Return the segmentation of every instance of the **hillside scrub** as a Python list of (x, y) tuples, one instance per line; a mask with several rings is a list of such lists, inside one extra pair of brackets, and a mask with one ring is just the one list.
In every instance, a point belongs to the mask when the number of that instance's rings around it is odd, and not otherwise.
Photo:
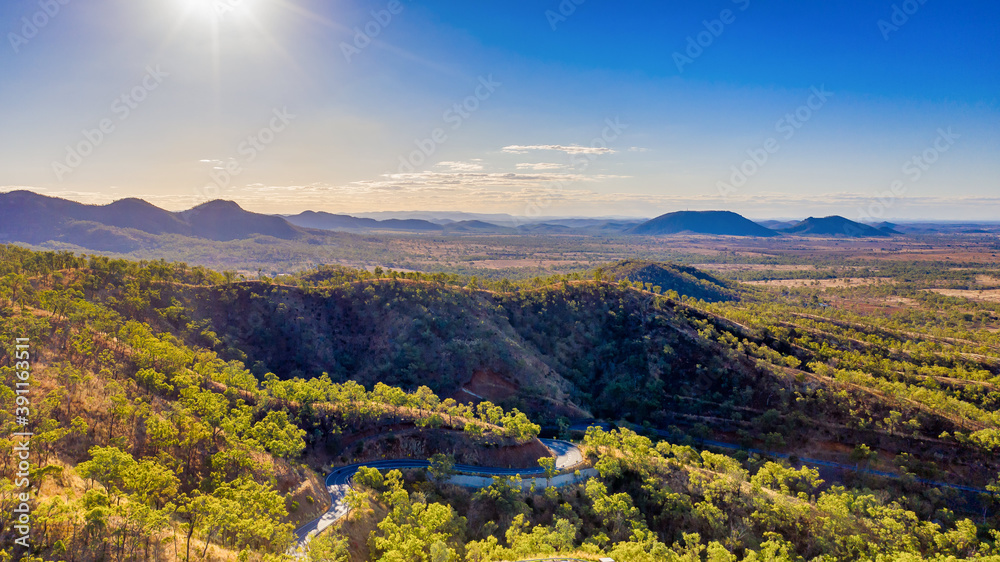
[[(999, 360), (994, 310), (938, 295), (909, 293), (918, 310), (864, 315), (848, 306), (889, 290), (882, 286), (836, 290), (738, 291), (740, 299), (715, 302), (695, 300), (639, 279), (611, 279), (602, 272), (535, 280), (464, 283), (446, 275), (326, 269), (281, 284), (167, 262), (132, 262), (0, 246), (0, 330), (5, 336), (0, 357), (0, 423), (5, 437), (15, 431), (15, 337), (32, 341), (32, 440), (36, 557), (47, 560), (279, 560), (292, 540), (292, 529), (325, 509), (326, 497), (316, 471), (353, 460), (359, 439), (388, 444), (399, 435), (460, 436), (464, 446), (489, 451), (532, 445), (545, 423), (567, 433), (572, 418), (594, 416), (640, 430), (589, 431), (584, 445), (601, 476), (575, 487), (526, 493), (503, 478), (482, 491), (457, 490), (421, 473), (364, 475), (357, 516), (343, 525), (346, 533), (365, 516), (365, 549), (334, 532), (317, 544), (331, 559), (420, 560), (488, 561), (575, 552), (624, 560), (928, 560), (997, 559)], [(836, 482), (795, 461), (806, 454), (898, 475), (898, 479), (850, 474)], [(462, 391), (482, 371), (507, 383), (508, 394), (495, 400)], [(714, 440), (791, 454), (787, 462), (743, 450), (724, 455), (694, 448)], [(11, 506), (17, 492), (12, 456), (0, 458), (0, 505)], [(972, 485), (983, 492), (969, 495), (922, 482), (920, 478)], [(0, 551), (14, 548), (10, 533), (0, 536)], [(2, 510), (0, 523), (9, 530), (11, 509)], [(417, 456), (452, 452), (419, 449)], [(938, 307), (938, 324), (926, 307)]]
[[(978, 527), (970, 520), (947, 516), (948, 523), (931, 522), (870, 491), (825, 486), (815, 470), (765, 462), (749, 467), (728, 456), (652, 441), (627, 430), (609, 432), (593, 427), (586, 436), (585, 445), (601, 476), (569, 489), (524, 492), (504, 478), (478, 493), (436, 484), (417, 472), (363, 470), (355, 479), (357, 490), (351, 501), (361, 519), (374, 512), (385, 514), (367, 539), (371, 560), (431, 560), (436, 551), (442, 560), (489, 562), (575, 554), (586, 560), (603, 556), (632, 561), (774, 561), (839, 560), (847, 561), (1000, 560), (996, 547), (1000, 532)], [(344, 530), (354, 529), (349, 521)]]

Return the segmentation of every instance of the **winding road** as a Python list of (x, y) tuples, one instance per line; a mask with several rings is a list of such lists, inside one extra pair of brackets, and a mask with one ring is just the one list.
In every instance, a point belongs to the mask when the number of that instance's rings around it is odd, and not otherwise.
[[(822, 467), (873, 475), (895, 479), (904, 478), (900, 474), (829, 461), (799, 457), (799, 462), (804, 465), (815, 467)], [(701, 446), (740, 450), (744, 450), (749, 453), (753, 453), (780, 458), (789, 458), (794, 455), (778, 452), (761, 450), (753, 448), (745, 448), (734, 444), (710, 440), (699, 440), (698, 442)], [(936, 481), (923, 478), (914, 478), (915, 482), (935, 487), (948, 488), (971, 493), (986, 493), (986, 490), (969, 486)]]
[[(304, 525), (295, 531), (296, 543), (292, 550), (299, 553), (303, 553), (312, 537), (322, 532), (348, 514), (348, 507), (345, 500), (347, 494), (351, 489), (351, 481), (361, 466), (383, 470), (426, 468), (431, 464), (425, 460), (400, 459), (359, 463), (337, 468), (326, 477), (325, 484), (331, 497), (331, 506), (324, 515)], [(517, 476), (535, 478), (544, 477), (545, 473), (541, 467), (528, 469), (512, 469), (455, 464), (454, 471), (461, 474), (452, 478), (451, 483), (468, 487), (484, 487), (489, 485), (495, 476)], [(556, 471), (568, 470), (583, 463), (583, 453), (573, 444), (566, 441), (539, 439), (556, 457)], [(556, 477), (543, 483), (545, 487), (556, 487), (576, 482), (575, 474), (568, 477)], [(585, 476), (590, 477), (596, 472), (589, 469), (580, 473)]]
[[(331, 497), (331, 506), (324, 515), (304, 525), (295, 531), (296, 544), (292, 551), (301, 554), (305, 551), (312, 537), (322, 532), (348, 514), (348, 507), (344, 499), (351, 488), (352, 478), (362, 466), (385, 470), (426, 468), (431, 465), (427, 460), (397, 459), (354, 464), (338, 468), (326, 477), (325, 484)], [(528, 469), (513, 469), (455, 464), (454, 471), (458, 474), (449, 481), (456, 485), (478, 488), (489, 486), (494, 476), (518, 476), (532, 478), (524, 486), (558, 487), (578, 482), (580, 478), (573, 474), (542, 480), (545, 471), (540, 467)], [(583, 453), (574, 445), (566, 441), (547, 439), (539, 439), (556, 457), (556, 471), (565, 471), (583, 463)], [(833, 468), (900, 479), (900, 475), (817, 459), (799, 458), (800, 463), (809, 466)], [(709, 440), (700, 440), (698, 445), (745, 451), (778, 457), (787, 458), (788, 454), (742, 447), (731, 443)], [(983, 492), (978, 488), (917, 478), (916, 481), (927, 485), (950, 488), (967, 492)], [(584, 430), (593, 424), (609, 428), (611, 424), (597, 422), (585, 424), (575, 424), (569, 429)], [(597, 474), (592, 468), (580, 471), (580, 477), (588, 478)], [(669, 437), (669, 433), (662, 430), (655, 430), (660, 437)]]
[[(799, 462), (803, 465), (815, 468), (826, 468), (872, 475), (895, 479), (901, 479), (902, 475), (853, 465), (802, 457), (798, 457)], [(706, 439), (697, 439), (696, 444), (701, 447), (713, 447), (731, 450), (739, 450), (777, 458), (789, 458), (795, 455), (784, 453), (744, 447), (736, 444)], [(970, 493), (986, 493), (984, 489), (957, 484), (935, 481), (923, 478), (914, 478), (915, 482), (935, 487), (948, 488)], [(592, 426), (598, 426), (605, 430), (609, 430), (614, 427), (609, 423), (596, 421), (591, 423), (580, 423), (572, 425), (569, 429), (573, 431), (585, 431)], [(670, 432), (658, 429), (653, 429), (657, 436), (669, 441), (672, 436)]]

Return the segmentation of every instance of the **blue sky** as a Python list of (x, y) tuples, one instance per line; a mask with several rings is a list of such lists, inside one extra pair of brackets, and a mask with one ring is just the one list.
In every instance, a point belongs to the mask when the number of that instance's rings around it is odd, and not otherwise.
[(99, 203), (133, 195), (176, 210), (213, 198), (233, 199), (254, 210), (271, 212), (449, 210), (553, 216), (654, 215), (680, 209), (730, 209), (760, 218), (835, 214), (871, 220), (1000, 218), (1000, 29), (996, 2), (927, 0), (801, 2), (752, 0), (654, 2), (587, 0), (446, 2), (278, 0), (10, 0), (0, 6), (4, 44), (0, 45), (0, 185)]

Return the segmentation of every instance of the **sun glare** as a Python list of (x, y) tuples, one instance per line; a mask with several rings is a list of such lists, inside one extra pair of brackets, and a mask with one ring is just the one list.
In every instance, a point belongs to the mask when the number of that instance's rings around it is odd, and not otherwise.
[(220, 19), (235, 15), (252, 11), (255, 0), (180, 0), (184, 5), (186, 12), (191, 15), (195, 15), (211, 19)]

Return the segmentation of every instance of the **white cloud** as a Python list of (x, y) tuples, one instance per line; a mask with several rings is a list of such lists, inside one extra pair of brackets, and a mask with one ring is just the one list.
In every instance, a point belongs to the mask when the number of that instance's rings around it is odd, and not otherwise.
[(628, 150), (629, 152), (644, 153), (650, 152), (650, 149), (641, 147), (630, 147)]
[[(425, 171), (416, 173), (386, 174), (376, 179), (337, 185), (318, 183), (303, 185), (267, 185), (259, 183), (229, 187), (215, 197), (235, 201), (250, 210), (267, 213), (298, 212), (306, 209), (336, 211), (345, 213), (409, 208), (424, 210), (466, 209), (485, 212), (491, 209), (504, 209), (500, 212), (523, 213), (529, 203), (573, 198), (574, 193), (589, 193), (572, 189), (582, 184), (595, 184), (629, 177), (610, 175), (589, 175), (573, 173), (501, 173)], [(204, 201), (182, 196), (158, 198), (164, 206), (177, 210), (189, 208)]]
[(518, 154), (526, 154), (532, 151), (559, 151), (571, 155), (587, 154), (588, 155), (602, 155), (615, 154), (616, 151), (606, 147), (588, 147), (577, 145), (511, 145), (503, 148), (502, 150), (507, 153)]
[(374, 189), (439, 189), (484, 188), (527, 186), (538, 187), (555, 184), (566, 184), (582, 182), (600, 182), (612, 179), (620, 179), (627, 176), (591, 175), (568, 173), (543, 173), (527, 174), (507, 172), (503, 173), (460, 173), (427, 171), (423, 172), (396, 174), (385, 174), (378, 180), (355, 182), (351, 185), (367, 186)]
[(441, 162), (436, 165), (436, 167), (441, 167), (453, 172), (471, 172), (482, 171), (484, 167), (481, 159), (474, 159), (467, 162)]
[(518, 163), (516, 166), (518, 170), (531, 170), (536, 171), (559, 170), (567, 168), (566, 164), (552, 163)]

